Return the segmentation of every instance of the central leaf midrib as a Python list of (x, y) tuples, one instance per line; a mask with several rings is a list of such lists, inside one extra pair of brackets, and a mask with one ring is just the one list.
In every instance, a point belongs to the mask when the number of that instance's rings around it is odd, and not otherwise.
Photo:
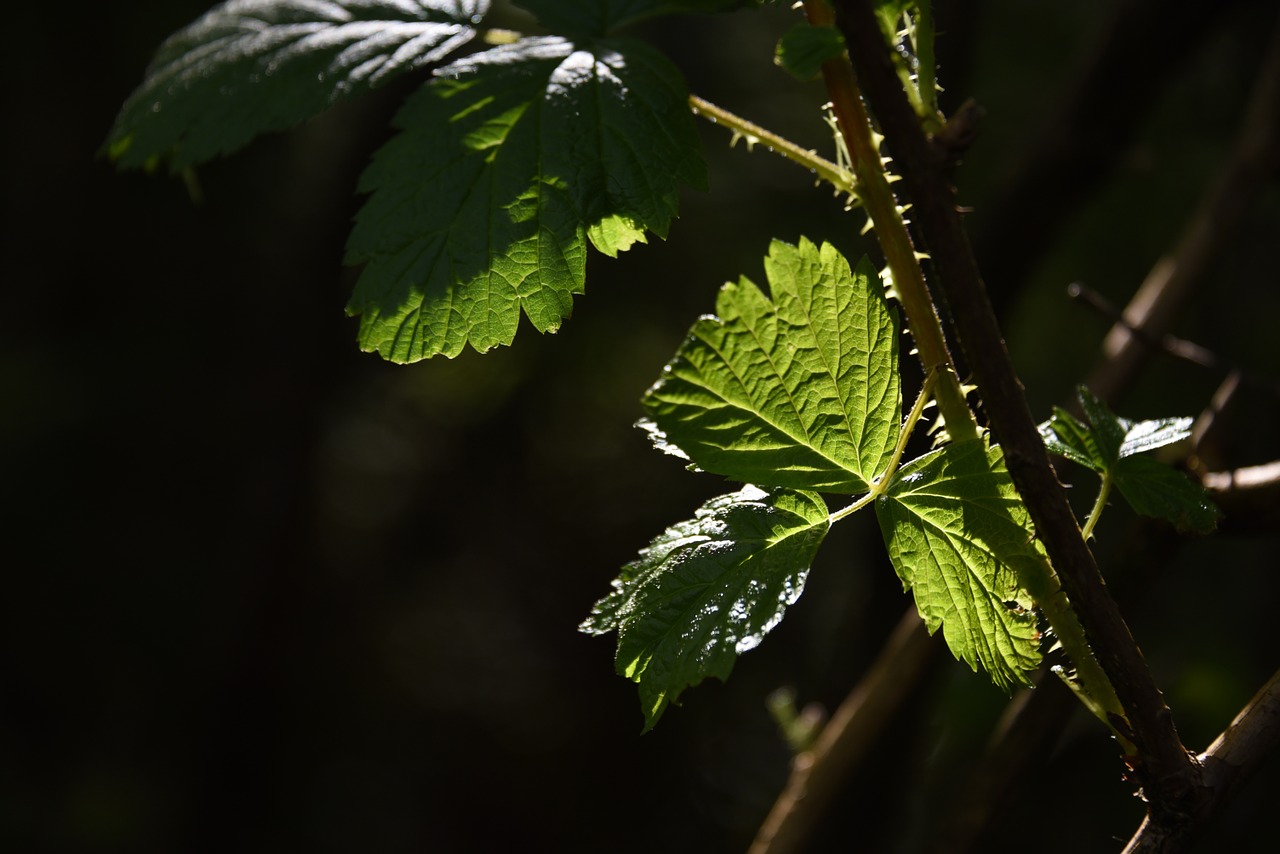
[[(800, 416), (798, 407), (769, 354), (762, 347), (753, 329), (743, 320), (743, 325), (764, 354), (787, 397), (803, 435), (799, 437), (755, 407), (751, 394), (743, 378), (722, 350), (704, 336), (698, 335), (699, 339), (711, 350), (728, 370), (747, 400), (752, 402), (752, 409), (730, 400), (721, 392), (704, 382), (700, 382), (701, 386), (729, 406), (747, 413), (759, 419), (777, 431), (807, 448), (839, 470), (852, 476), (859, 487), (865, 486), (865, 481), (858, 473), (853, 471), (813, 443)], [(723, 330), (729, 331), (723, 321), (717, 320)], [(695, 367), (701, 381), (703, 373)], [(686, 360), (692, 367), (692, 361)]]
[[(861, 448), (859, 440), (855, 434), (845, 393), (821, 343), (814, 326), (811, 305), (800, 298), (799, 294), (793, 293), (794, 300), (799, 304), (809, 331), (813, 338), (815, 349), (824, 367), (827, 376), (836, 391), (836, 398), (840, 405), (850, 440), (851, 452), (856, 462), (857, 468), (856, 474), (864, 481), (870, 483), (876, 472), (871, 472), (869, 477), (863, 470)], [(842, 351), (841, 345), (845, 328), (838, 305), (835, 312), (837, 343), (837, 353)], [(819, 254), (817, 281), (814, 287), (815, 290), (825, 282), (825, 271)], [(869, 382), (863, 385), (869, 392)], [(832, 294), (833, 301), (839, 295)], [(798, 261), (804, 260), (797, 256)]]

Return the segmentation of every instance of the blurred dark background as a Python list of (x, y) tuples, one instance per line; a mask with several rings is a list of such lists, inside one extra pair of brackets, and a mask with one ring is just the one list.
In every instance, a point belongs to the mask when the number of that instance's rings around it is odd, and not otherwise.
[[(854, 214), (793, 166), (702, 126), (712, 190), (687, 193), (669, 239), (590, 263), (588, 289), (561, 333), (543, 338), (525, 327), (511, 349), (398, 368), (358, 351), (344, 307), (356, 274), (340, 264), (358, 177), (410, 80), (199, 169), (200, 205), (175, 178), (117, 173), (94, 153), (160, 40), (210, 7), (199, 0), (10, 8), (6, 42), (5, 273), (0, 441), (7, 535), (0, 705), (0, 847), (10, 851), (743, 851), (787, 776), (789, 757), (763, 702), (780, 685), (832, 709), (862, 674), (907, 605), (869, 515), (840, 525), (822, 552), (805, 595), (761, 648), (740, 659), (730, 682), (699, 685), (645, 737), (634, 686), (612, 673), (612, 643), (574, 630), (619, 568), (654, 535), (727, 486), (655, 453), (635, 429), (639, 397), (723, 281), (745, 274), (760, 282), (769, 238), (831, 240), (849, 256), (876, 251)], [(1093, 369), (1108, 322), (1066, 298), (1066, 284), (1079, 280), (1123, 306), (1159, 257), (1171, 249), (1230, 154), (1276, 23), (1276, 3), (1238, 1), (1178, 12), (1151, 2), (1046, 4), (971, 0), (938, 4), (944, 107), (974, 95), (988, 112), (955, 180), (1036, 416), (1045, 417)], [(1098, 551), (1189, 745), (1202, 750), (1280, 663), (1274, 612), (1280, 581), (1274, 507), (1243, 507), (1214, 538), (1186, 540), (1114, 507), (1104, 520)], [(811, 850), (952, 851), (946, 828), (1006, 698), (943, 651), (819, 829)], [(974, 850), (1114, 851), (1142, 815), (1104, 731), (1074, 712), (1036, 750)], [(797, 83), (771, 65), (772, 45), (795, 15), (778, 9), (717, 19), (671, 19), (640, 29), (673, 56), (697, 93), (829, 154), (820, 85)], [(1272, 168), (1250, 183), (1251, 196), (1171, 330), (1261, 375), (1278, 378), (1280, 191)], [(1276, 393), (1247, 384), (1225, 412), (1205, 461), (1213, 469), (1263, 463), (1280, 456)], [(1114, 405), (1131, 418), (1198, 413), (1207, 406), (1220, 378), (1191, 364), (1155, 357)], [(1274, 760), (1216, 825), (1203, 850), (1255, 850), (1280, 791)], [(1118, 13), (1125, 14), (1098, 85), (1071, 103)], [(1077, 479), (1085, 510), (1093, 484)]]

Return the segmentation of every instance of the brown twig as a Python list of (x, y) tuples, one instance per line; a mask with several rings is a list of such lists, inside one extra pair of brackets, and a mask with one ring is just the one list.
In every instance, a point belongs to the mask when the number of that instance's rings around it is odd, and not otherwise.
[(1060, 230), (1114, 171), (1119, 159), (1159, 101), (1155, 88), (1177, 77), (1179, 66), (1216, 29), (1215, 24), (1245, 3), (1234, 0), (1199, 5), (1170, 3), (1159, 0), (1126, 0), (1110, 5), (1108, 21), (1078, 53), (1079, 64), (1059, 91), (1048, 93), (1038, 101), (1055, 107), (1010, 167), (997, 197), (985, 207), (981, 223), (975, 223), (974, 242), (994, 304), (1001, 312)]
[(1230, 799), (1280, 743), (1280, 671), (1277, 671), (1255, 695), (1228, 727), (1199, 758), (1203, 771), (1204, 797), (1189, 820), (1172, 826), (1163, 824), (1148, 816), (1126, 848), (1124, 854), (1174, 854), (1188, 849), (1201, 830)]
[(1216, 493), (1247, 492), (1280, 489), (1280, 459), (1265, 464), (1240, 468), (1230, 471), (1207, 473), (1200, 478), (1205, 487)]
[[(1125, 316), (1125, 312), (1117, 308), (1098, 292), (1075, 281), (1067, 286), (1068, 297), (1087, 306), (1096, 313), (1121, 328), (1142, 346), (1203, 368), (1220, 376), (1236, 375), (1240, 381), (1265, 389), (1280, 396), (1280, 382), (1252, 371), (1196, 343), (1167, 333), (1161, 335), (1156, 329), (1134, 326)], [(1105, 360), (1093, 374), (1094, 380), (1105, 385), (1115, 398), (1119, 395), (1120, 389), (1129, 385), (1135, 373), (1115, 361)], [(1201, 277), (1189, 286), (1192, 291), (1206, 283), (1208, 277)], [(1112, 376), (1123, 371), (1124, 377)]]
[(961, 223), (954, 196), (944, 172), (945, 161), (925, 136), (900, 87), (869, 0), (836, 0), (837, 22), (845, 38), (858, 78), (901, 169), (915, 215), (950, 305), (960, 341), (976, 377), (995, 435), (1004, 449), (1008, 469), (1093, 646), (1096, 655), (1126, 711), (1138, 753), (1136, 761), (1152, 809), (1159, 813), (1180, 814), (1199, 786), (1199, 769), (1182, 746), (1169, 712), (1137, 646), (1105, 586), (1047, 456), (1011, 362)]
[[(1123, 144), (1141, 111), (1128, 108), (1135, 99), (1118, 96), (1116, 80), (1137, 82), (1142, 76), (1104, 74), (1109, 55), (1127, 57), (1126, 61), (1171, 58), (1181, 51), (1134, 51), (1131, 40), (1136, 37), (1156, 38), (1150, 29), (1119, 26), (1126, 16), (1150, 1), (1141, 0), (1118, 12), (1103, 41), (1104, 47), (1090, 56), (1095, 64), (1079, 76), (1075, 92), (1082, 93), (1104, 85), (1105, 97), (1065, 98), (1059, 115), (1020, 169), (1019, 193), (986, 221), (998, 223), (990, 232), (999, 233), (1001, 245), (1009, 244), (1009, 228), (1026, 227), (1034, 239), (1050, 232), (1039, 215), (1028, 217), (1026, 205), (1039, 204), (1045, 183), (1030, 176), (1069, 181), (1075, 190), (1080, 188), (1081, 157)], [(948, 845), (961, 852), (975, 839), (998, 799), (1037, 751), (1027, 746), (1038, 734), (1043, 742), (1051, 731), (1038, 719), (1060, 720), (1064, 710), (1065, 691), (1052, 693), (1060, 702), (1050, 702), (1051, 694), (1042, 686), (1028, 702), (1012, 706), (1003, 723), (1020, 749), (1008, 750), (1004, 739), (993, 737), (974, 784), (966, 787), (947, 836)], [(1256, 517), (1259, 503), (1275, 513), (1274, 495), (1280, 494), (1280, 466), (1279, 462), (1232, 471), (1202, 472), (1199, 477), (1221, 506)], [(1220, 372), (1245, 370), (1194, 344), (1129, 325), (1121, 312), (1095, 292), (1080, 285), (1071, 294), (1150, 347)], [(1091, 380), (1107, 389), (1113, 398), (1122, 396), (1137, 374), (1128, 365), (1102, 359)], [(1193, 439), (1196, 445), (1236, 385), (1229, 380), (1215, 397), (1214, 404), (1198, 421)], [(1107, 134), (1106, 146), (1079, 146), (1075, 127), (1092, 127)], [(1108, 104), (1124, 105), (1123, 125), (1088, 119), (1089, 111), (1112, 109)], [(1213, 217), (1220, 193), (1208, 192), (1195, 219), (1203, 222)], [(1060, 195), (1049, 192), (1051, 215), (1063, 215), (1074, 206)], [(1226, 176), (1242, 172), (1240, 165), (1228, 162), (1220, 171), (1219, 186), (1231, 181)], [(1237, 141), (1232, 150), (1235, 156), (1255, 157), (1260, 150)], [(1181, 25), (1171, 29), (1176, 38), (1194, 38), (1198, 29)], [(1276, 384), (1269, 378), (1250, 374), (1250, 383), (1274, 390)], [(1198, 263), (1199, 279), (1192, 288), (1204, 286), (1212, 266)], [(1257, 133), (1251, 121), (1242, 121), (1238, 138)], [(1090, 174), (1101, 175), (1103, 163), (1095, 162)], [(1260, 107), (1248, 115), (1255, 121), (1262, 118)], [(1169, 253), (1172, 258), (1188, 253), (1176, 247)], [(1063, 144), (1074, 139), (1075, 156)], [(1004, 263), (1008, 253), (1001, 252), (994, 260)], [(1160, 273), (1154, 269), (1148, 279), (1155, 279)], [(1166, 538), (1156, 545), (1170, 545)]]
[(909, 694), (937, 646), (932, 643), (913, 604), (907, 610), (869, 670), (837, 709), (818, 737), (811, 749), (794, 757), (790, 778), (759, 831), (748, 854), (785, 854), (801, 850), (813, 827), (851, 770), (874, 743), (896, 710)]
[(1156, 337), (1162, 334), (1197, 283), (1208, 279), (1213, 264), (1236, 233), (1237, 224), (1268, 183), (1266, 179), (1280, 167), (1280, 29), (1278, 25), (1256, 78), (1241, 127), (1230, 155), (1180, 237), (1173, 252), (1157, 261), (1125, 310), (1122, 323), (1115, 324), (1103, 343), (1103, 361), (1085, 383), (1101, 400), (1114, 400), (1116, 385), (1127, 381), (1141, 366), (1149, 350), (1131, 331), (1137, 327)]

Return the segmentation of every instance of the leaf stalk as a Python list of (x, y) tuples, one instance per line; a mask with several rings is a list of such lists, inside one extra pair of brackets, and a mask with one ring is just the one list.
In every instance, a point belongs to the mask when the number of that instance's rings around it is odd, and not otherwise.
[(1099, 493), (1089, 516), (1082, 530), (1082, 536), (1085, 541), (1089, 540), (1096, 525), (1100, 519), (1107, 502), (1113, 481), (1112, 472), (1108, 470), (1103, 473)]
[(871, 490), (864, 496), (852, 504), (830, 515), (827, 523), (833, 524), (865, 507), (886, 492), (899, 466), (907, 443), (933, 394), (939, 373), (931, 370), (926, 376), (921, 389), (912, 408), (903, 423), (895, 448), (884, 473), (871, 486)]
[(856, 196), (856, 179), (853, 173), (818, 155), (814, 151), (804, 149), (789, 140), (703, 98), (690, 94), (688, 101), (692, 112), (732, 131), (735, 139), (746, 139), (749, 150), (757, 144), (763, 144), (771, 151), (799, 165), (835, 187), (837, 191)]

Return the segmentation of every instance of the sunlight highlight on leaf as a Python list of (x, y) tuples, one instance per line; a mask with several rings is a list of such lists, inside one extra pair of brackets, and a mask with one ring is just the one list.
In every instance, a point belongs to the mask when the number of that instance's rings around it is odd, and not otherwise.
[(613, 591), (597, 603), (580, 629), (590, 635), (618, 631), (616, 664), (618, 673), (638, 683), (647, 730), (655, 724), (667, 706), (677, 700), (683, 690), (709, 677), (727, 679), (737, 655), (755, 648), (803, 592), (809, 566), (828, 529), (827, 509), (819, 495), (782, 489), (770, 493), (751, 486), (709, 501), (697, 511), (695, 518), (670, 527), (658, 537), (613, 582)]
[(844, 258), (828, 243), (819, 248), (804, 238), (797, 247), (775, 240), (765, 263), (772, 299), (746, 278), (723, 286), (717, 302), (717, 316), (702, 318), (643, 400), (658, 435), (704, 470), (744, 482), (846, 493), (864, 492), (885, 471), (902, 425), (896, 315), (887, 303), (876, 272), (865, 259), (853, 272)]
[(540, 332), (554, 332), (572, 311), (574, 295), (584, 293), (587, 242), (611, 257), (643, 239), (647, 230), (664, 237), (677, 209), (680, 184), (703, 186), (705, 175), (681, 77), (671, 64), (647, 46), (630, 40), (599, 40), (588, 51), (566, 40), (549, 36), (497, 47), (440, 69), (436, 80), (409, 99), (395, 122), (402, 131), (379, 151), (359, 187), (372, 195), (358, 216), (348, 247), (348, 262), (367, 264), (347, 310), (361, 316), (360, 347), (401, 363), (442, 355), (455, 357), (468, 345), (480, 352), (513, 342), (522, 313)]
[(1018, 579), (1044, 559), (1034, 545), (1030, 521), (1004, 466), (1002, 452), (998, 447), (986, 448), (981, 440), (951, 444), (901, 467), (887, 493), (876, 501), (876, 511), (891, 560), (905, 588), (912, 591), (922, 618), (931, 634), (941, 626), (944, 638), (955, 656), (976, 670), (980, 665), (1003, 691), (1030, 684), (1028, 674), (1040, 662), (1039, 637), (1031, 598)]

